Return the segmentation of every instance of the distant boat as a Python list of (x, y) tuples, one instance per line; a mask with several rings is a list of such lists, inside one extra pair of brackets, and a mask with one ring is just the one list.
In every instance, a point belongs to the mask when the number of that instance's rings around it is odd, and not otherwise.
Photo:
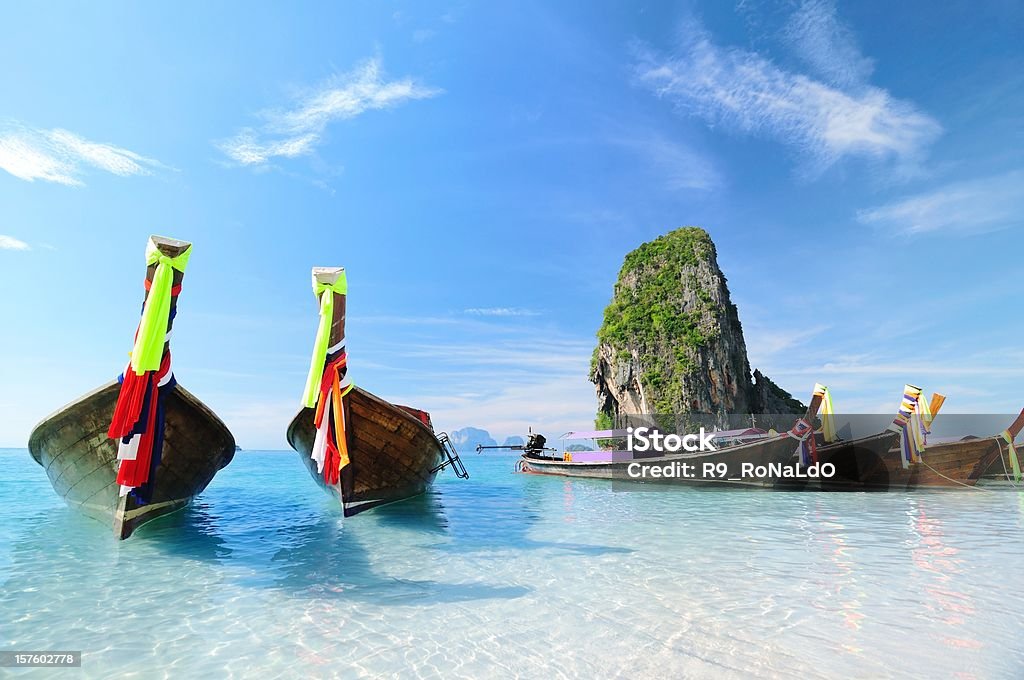
[(435, 435), (428, 413), (413, 408), (395, 405), (353, 385), (348, 379), (345, 328), (347, 281), (344, 268), (313, 268), (313, 288), (320, 302), (320, 322), (301, 410), (288, 427), (287, 438), (318, 485), (338, 500), (345, 516), (351, 516), (378, 506), (416, 496), (426, 491), (440, 471), (449, 466), (463, 479), (469, 476), (445, 433)]
[[(795, 451), (813, 435), (813, 422), (824, 397), (816, 390), (805, 416), (797, 421), (792, 430), (781, 434), (755, 434), (751, 431), (729, 431), (728, 441), (734, 442), (715, 451), (665, 454), (661, 455), (623, 451), (567, 452), (562, 457), (546, 455), (545, 439), (532, 435), (525, 446), (513, 447), (524, 451), (518, 465), (522, 472), (667, 484), (757, 487), (774, 487), (779, 478), (772, 470), (789, 469), (795, 471)], [(597, 431), (582, 433), (591, 439), (625, 437), (624, 431)], [(661, 476), (661, 471), (673, 469), (680, 473), (670, 477)], [(683, 464), (690, 466), (691, 476), (682, 475)], [(649, 474), (654, 467), (660, 469), (658, 478)]]
[(115, 536), (124, 540), (142, 524), (187, 506), (232, 459), (236, 442), (222, 421), (195, 397), (176, 382), (170, 368), (169, 340), (185, 267), (191, 252), (191, 243), (154, 236), (147, 242), (146, 298), (131, 360), (120, 379), (101, 387), (57, 411), (37, 425), (30, 436), (29, 449), (33, 458), (44, 468), (55, 490), (70, 506), (104, 523), (112, 523)]

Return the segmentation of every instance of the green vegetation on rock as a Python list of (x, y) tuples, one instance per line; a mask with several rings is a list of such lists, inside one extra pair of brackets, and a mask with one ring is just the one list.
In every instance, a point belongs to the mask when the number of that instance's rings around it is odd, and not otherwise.
[[(684, 271), (714, 257), (714, 247), (708, 234), (698, 227), (685, 227), (673, 231), (641, 246), (628, 254), (620, 271), (613, 299), (605, 311), (603, 324), (598, 333), (598, 339), (628, 354), (627, 345), (644, 344), (658, 336), (681, 340), (685, 345), (698, 346), (708, 340), (700, 326), (702, 309), (684, 311), (678, 302), (679, 292), (684, 280)], [(695, 285), (702, 306), (711, 304), (710, 295)], [(695, 279), (690, 271), (686, 279)]]
[[(699, 227), (683, 227), (642, 245), (628, 254), (620, 271), (613, 298), (605, 310), (603, 323), (597, 334), (599, 343), (611, 348), (617, 361), (629, 361), (636, 349), (643, 385), (652, 395), (652, 405), (660, 411), (669, 412), (676, 408), (674, 396), (682, 391), (681, 376), (694, 371), (695, 350), (715, 337), (717, 328), (707, 322), (715, 313), (713, 296), (698, 283), (696, 271), (699, 266), (715, 259), (714, 246), (708, 234)], [(598, 367), (598, 350), (595, 351), (591, 364), (592, 377)], [(683, 290), (693, 291), (693, 299), (685, 300), (681, 297)], [(610, 422), (612, 414), (604, 414)]]
[(720, 427), (727, 427), (730, 414), (786, 414), (803, 412), (801, 403), (758, 372), (752, 378), (737, 308), (730, 300), (726, 279), (718, 266), (715, 247), (706, 231), (696, 227), (682, 227), (638, 247), (626, 256), (597, 336), (598, 342), (591, 361), (590, 379), (597, 385), (598, 404), (597, 428), (604, 429), (634, 415), (668, 417), (668, 422), (690, 413), (712, 415)]

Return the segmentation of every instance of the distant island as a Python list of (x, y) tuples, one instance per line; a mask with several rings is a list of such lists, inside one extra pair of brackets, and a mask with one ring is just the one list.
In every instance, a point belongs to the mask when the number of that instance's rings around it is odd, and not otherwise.
[[(475, 452), (478, 445), (487, 446), (497, 446), (499, 442), (485, 429), (468, 426), (448, 433), (450, 439), (460, 453)], [(524, 438), (516, 435), (506, 437), (502, 443), (503, 446), (520, 446), (526, 443)], [(507, 453), (507, 450), (496, 450), (494, 451), (486, 451), (483, 453)]]

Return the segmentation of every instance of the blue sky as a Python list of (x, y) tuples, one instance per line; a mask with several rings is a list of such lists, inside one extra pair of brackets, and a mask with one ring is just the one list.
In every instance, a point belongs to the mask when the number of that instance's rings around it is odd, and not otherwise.
[(841, 411), (890, 412), (907, 380), (949, 394), (949, 411), (1012, 412), (1024, 405), (1020, 314), (1024, 163), (1024, 11), (1018, 3), (741, 2), (698, 3), (527, 2), (250, 4), (243, 13), (229, 3), (4, 5), (0, 16), (0, 197), (0, 445), (23, 446), (35, 421), (116, 374), (125, 360), (137, 320), (146, 236), (158, 233), (194, 241), (173, 342), (176, 376), (224, 418), (245, 448), (285, 448), (283, 432), (298, 403), (317, 317), (308, 274), (312, 265), (345, 265), (350, 275), (349, 346), (353, 379), (377, 394), (430, 410), (441, 429), (476, 425), (501, 438), (533, 426), (547, 433), (590, 425), (596, 404), (586, 373), (595, 333), (625, 252), (676, 226), (698, 224), (711, 232), (741, 316), (752, 364), (803, 399), (817, 380), (832, 386)]

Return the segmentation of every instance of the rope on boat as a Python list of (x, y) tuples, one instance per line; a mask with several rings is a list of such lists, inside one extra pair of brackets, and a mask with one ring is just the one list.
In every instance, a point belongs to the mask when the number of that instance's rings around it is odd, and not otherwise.
[(1019, 486), (1013, 479), (1009, 471), (1006, 466), (1006, 462), (1003, 456), (1002, 442), (997, 439), (997, 444), (999, 448), (999, 455), (1000, 461), (1004, 470), (1004, 474), (1007, 480), (1014, 488), (1018, 488)]
[(928, 464), (927, 462), (922, 461), (920, 463), (939, 476), (949, 481), (954, 483), (976, 491), (991, 492), (991, 490), (982, 488), (975, 485), (970, 485), (955, 479), (949, 477), (943, 474)]

